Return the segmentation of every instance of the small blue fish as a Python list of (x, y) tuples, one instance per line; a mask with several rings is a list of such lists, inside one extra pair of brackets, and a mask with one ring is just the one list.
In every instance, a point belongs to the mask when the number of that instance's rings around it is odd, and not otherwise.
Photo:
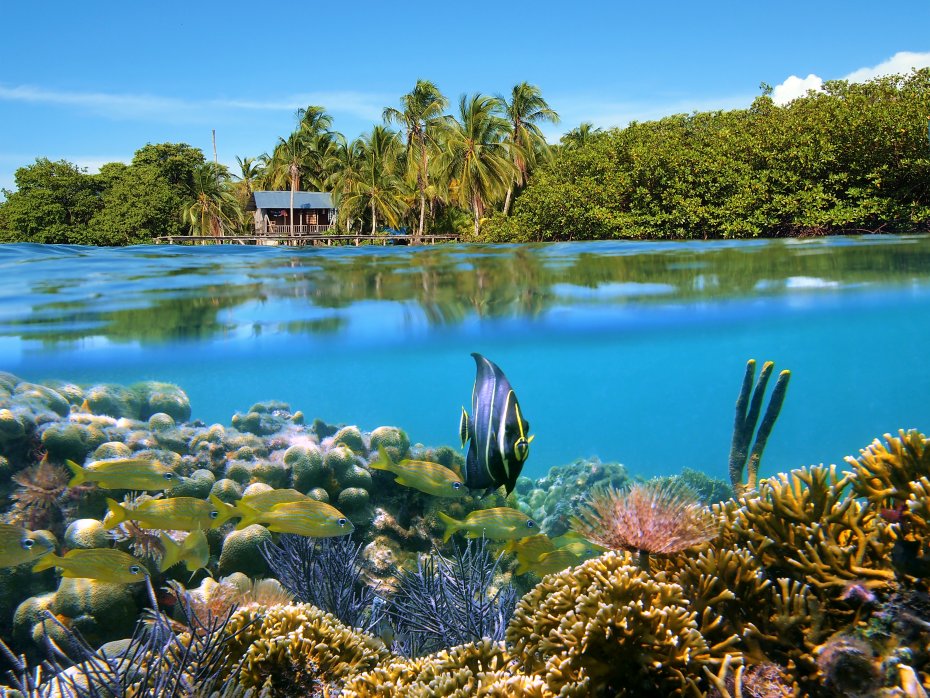
[(472, 413), (470, 418), (463, 406), (459, 430), (463, 448), (468, 441), (465, 475), (467, 487), (475, 489), (493, 489), (503, 485), (508, 494), (513, 491), (516, 481), (529, 454), (529, 445), (535, 436), (528, 436), (529, 424), (523, 417), (517, 398), (507, 378), (499, 367), (478, 353), (471, 353), (475, 360), (477, 373), (472, 395)]

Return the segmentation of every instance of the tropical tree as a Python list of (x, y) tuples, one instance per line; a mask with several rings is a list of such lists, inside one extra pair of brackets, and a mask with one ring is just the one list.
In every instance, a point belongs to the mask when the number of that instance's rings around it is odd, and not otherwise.
[(429, 151), (438, 145), (437, 135), (450, 123), (444, 114), (449, 102), (432, 82), (425, 80), (418, 80), (413, 90), (409, 93), (401, 97), (401, 110), (389, 107), (384, 110), (383, 117), (385, 121), (403, 126), (406, 132), (408, 164), (416, 170), (416, 181), (420, 206), (417, 239), (424, 233), (427, 192), (429, 181)]
[(231, 175), (242, 184), (248, 197), (253, 193), (255, 185), (260, 178), (263, 168), (263, 164), (259, 159), (248, 157), (241, 157), (237, 156), (236, 160), (240, 170), (240, 175)]
[(225, 167), (211, 162), (206, 162), (193, 170), (193, 183), (195, 196), (184, 204), (182, 211), (182, 220), (189, 225), (193, 234), (203, 236), (210, 235), (215, 237), (222, 236), (226, 230), (241, 226), (243, 218), (241, 208), (234, 195), (228, 187), (229, 176)]
[(375, 126), (370, 133), (357, 140), (354, 147), (358, 160), (357, 177), (348, 189), (342, 192), (341, 199), (344, 205), (351, 210), (370, 209), (372, 235), (377, 233), (379, 218), (392, 226), (396, 226), (406, 209), (405, 190), (401, 166), (403, 145), (396, 132), (381, 126)]
[(514, 188), (525, 186), (530, 169), (535, 166), (539, 155), (548, 152), (546, 141), (539, 127), (539, 122), (559, 123), (559, 116), (548, 104), (542, 96), (539, 88), (526, 82), (514, 86), (509, 102), (503, 97), (499, 97), (504, 106), (504, 110), (510, 125), (507, 140), (510, 146), (510, 155), (515, 167), (515, 173), (508, 187), (503, 210), (504, 216), (509, 214)]
[(332, 120), (322, 107), (311, 106), (304, 109), (298, 109), (296, 113), (298, 124), (297, 129), (286, 138), (279, 138), (278, 143), (270, 156), (266, 154), (262, 156), (267, 165), (267, 181), (273, 189), (289, 187), (290, 191), (290, 205), (289, 224), (293, 227), (294, 217), (294, 193), (301, 188), (301, 180), (308, 180), (321, 189), (325, 171), (324, 164), (333, 140), (329, 129)]
[(508, 121), (500, 115), (504, 105), (499, 98), (476, 94), (469, 97), (462, 95), (460, 102), (460, 121), (456, 121), (449, 133), (440, 156), (440, 166), (448, 172), (452, 182), (452, 194), (457, 203), (472, 212), (475, 236), (479, 233), (481, 219), (488, 205), (503, 198), (508, 185), (514, 178), (516, 169), (508, 153), (508, 148), (504, 140), (508, 130)]
[(354, 191), (362, 177), (363, 154), (362, 149), (363, 142), (360, 138), (349, 142), (340, 134), (336, 134), (325, 161), (326, 179), (323, 187), (332, 193), (333, 202), (337, 209), (341, 225), (349, 232), (352, 228), (355, 220), (362, 213), (357, 200), (352, 199), (352, 205), (349, 205), (349, 200), (344, 200), (344, 195)]
[(576, 150), (581, 148), (588, 144), (594, 139), (604, 133), (601, 129), (596, 127), (590, 122), (583, 122), (579, 126), (563, 135), (560, 140), (561, 145), (568, 150)]

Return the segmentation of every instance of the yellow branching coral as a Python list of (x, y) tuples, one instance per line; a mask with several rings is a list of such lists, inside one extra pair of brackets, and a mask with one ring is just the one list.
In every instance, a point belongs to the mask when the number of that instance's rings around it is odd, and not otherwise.
[(502, 698), (555, 698), (541, 677), (523, 675), (502, 643), (495, 643), (485, 639), (473, 644), (460, 646), (415, 659), (391, 659), (372, 670), (355, 677), (345, 684), (342, 695), (346, 698), (429, 698), (436, 696), (463, 698), (498, 696)]
[(758, 495), (742, 499), (738, 508), (723, 508), (724, 514), (730, 517), (733, 527), (730, 533), (750, 550), (771, 576), (777, 575), (801, 579), (822, 592), (831, 592), (838, 595), (849, 582), (856, 580), (872, 585), (888, 584), (895, 577), (890, 565), (892, 538), (883, 519), (846, 491), (852, 475), (838, 476), (835, 467), (812, 466), (764, 480), (759, 486)]
[(507, 631), (507, 641), (527, 672), (543, 676), (550, 691), (563, 695), (672, 695), (694, 685), (690, 677), (702, 676), (702, 667), (723, 659), (728, 642), (712, 649), (699, 631), (697, 613), (691, 609), (680, 585), (667, 581), (664, 572), (651, 576), (641, 569), (628, 565), (625, 555), (611, 552), (573, 568), (547, 577), (521, 600)]
[(699, 504), (696, 497), (688, 488), (671, 483), (654, 482), (645, 484), (635, 484), (623, 492), (612, 487), (595, 491), (573, 522), (573, 527), (588, 540), (613, 550), (624, 550), (641, 553), (645, 562), (647, 554), (670, 554), (704, 543), (713, 538), (717, 532), (716, 522), (709, 510)]
[(852, 488), (857, 497), (865, 497), (874, 508), (892, 507), (908, 499), (911, 483), (922, 477), (930, 477), (930, 440), (916, 430), (899, 430), (897, 438), (888, 433), (884, 435), (885, 444), (876, 438), (868, 447), (861, 449), (858, 459), (847, 455), (846, 462), (853, 467)]
[(342, 624), (333, 616), (309, 604), (267, 607), (236, 611), (226, 629), (232, 634), (230, 655), (243, 658), (237, 681), (244, 687), (261, 687), (274, 696), (308, 695), (318, 690), (330, 690), (338, 687), (352, 675), (372, 669), (389, 655), (381, 642), (373, 637), (356, 631)]

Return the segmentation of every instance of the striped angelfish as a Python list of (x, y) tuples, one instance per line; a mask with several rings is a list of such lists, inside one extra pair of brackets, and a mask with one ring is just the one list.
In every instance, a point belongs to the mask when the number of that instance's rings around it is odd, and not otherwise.
[(469, 488), (490, 490), (504, 485), (508, 494), (514, 489), (516, 481), (529, 454), (529, 445), (534, 437), (528, 436), (529, 424), (523, 417), (517, 398), (508, 380), (501, 369), (492, 362), (479, 354), (471, 353), (476, 363), (477, 373), (472, 395), (472, 412), (470, 417), (463, 406), (460, 424), (460, 435), (463, 447), (469, 443), (466, 459), (466, 484)]

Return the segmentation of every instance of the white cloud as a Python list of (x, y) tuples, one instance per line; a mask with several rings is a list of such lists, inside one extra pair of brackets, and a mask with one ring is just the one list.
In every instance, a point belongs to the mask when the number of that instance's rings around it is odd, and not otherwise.
[(823, 82), (822, 78), (814, 74), (809, 74), (806, 78), (802, 78), (792, 75), (783, 82), (773, 88), (772, 98), (775, 103), (779, 105), (784, 105), (794, 100), (807, 94), (809, 90), (819, 91), (822, 88)]
[(54, 90), (28, 85), (10, 86), (0, 85), (0, 101), (74, 107), (114, 119), (146, 119), (176, 121), (198, 121), (206, 119), (218, 109), (280, 111), (292, 111), (311, 104), (324, 106), (330, 113), (350, 115), (368, 120), (380, 120), (383, 106), (391, 99), (385, 95), (345, 91), (304, 93), (265, 100), (243, 99), (225, 99), (193, 100), (144, 94), (127, 94)]
[(873, 67), (863, 67), (842, 78), (850, 82), (863, 82), (880, 76), (898, 74), (908, 74), (914, 69), (930, 67), (930, 52), (907, 52), (903, 51), (895, 54), (889, 59)]
[[(914, 69), (930, 67), (930, 52), (909, 52), (903, 51), (895, 54), (890, 58), (874, 66), (860, 68), (842, 77), (842, 79), (852, 83), (864, 82), (881, 76), (899, 74), (908, 74)], [(821, 90), (823, 83), (823, 79), (813, 73), (802, 79), (793, 75), (780, 84), (774, 87), (772, 97), (776, 104), (783, 105), (806, 94), (808, 90)]]

